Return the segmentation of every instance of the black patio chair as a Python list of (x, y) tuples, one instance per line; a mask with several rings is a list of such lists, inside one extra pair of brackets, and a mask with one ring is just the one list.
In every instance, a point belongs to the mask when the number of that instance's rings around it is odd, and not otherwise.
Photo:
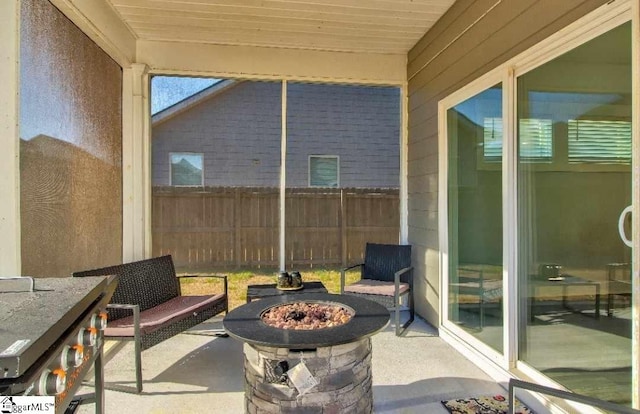
[[(503, 292), (501, 279), (488, 278), (485, 274), (481, 267), (476, 268), (472, 267), (459, 267), (457, 270), (457, 277), (449, 282), (449, 288), (450, 294), (474, 296), (477, 298), (479, 321), (478, 329), (481, 330), (485, 327), (485, 319), (486, 309), (489, 305), (497, 303), (498, 308), (502, 309), (502, 302)], [(458, 298), (458, 305), (461, 306), (463, 302)]]
[[(396, 335), (398, 336), (414, 321), (413, 276), (413, 268), (411, 264), (411, 245), (398, 245), (366, 243), (364, 263), (351, 266), (342, 270), (340, 288), (341, 294), (357, 295), (378, 302), (395, 312)], [(345, 287), (345, 277), (346, 271), (357, 267), (361, 267), (361, 279)], [(408, 303), (409, 318), (404, 324), (400, 325), (401, 297), (406, 295)]]

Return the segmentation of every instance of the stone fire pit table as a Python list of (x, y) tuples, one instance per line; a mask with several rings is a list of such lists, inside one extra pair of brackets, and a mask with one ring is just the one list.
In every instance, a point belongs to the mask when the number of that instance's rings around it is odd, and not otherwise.
[[(223, 320), (224, 328), (231, 336), (244, 342), (245, 398), (245, 410), (249, 413), (294, 413), (370, 413), (373, 409), (371, 358), (371, 336), (385, 328), (389, 322), (389, 312), (383, 305), (357, 296), (310, 293), (270, 297), (243, 305), (229, 312)], [(263, 322), (261, 316), (268, 310), (280, 304), (299, 303), (318, 303), (341, 306), (353, 312), (353, 317), (344, 325), (313, 330), (291, 330), (272, 327)], [(302, 396), (283, 372), (298, 365), (302, 361), (318, 384)]]

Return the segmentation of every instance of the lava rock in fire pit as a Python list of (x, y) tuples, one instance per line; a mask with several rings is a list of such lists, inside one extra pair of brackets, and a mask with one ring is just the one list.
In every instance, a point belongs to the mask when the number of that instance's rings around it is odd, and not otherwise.
[(291, 320), (298, 321), (299, 321), (305, 318), (306, 314), (304, 312), (300, 311), (291, 311), (290, 313), (285, 316), (285, 321)]
[(269, 308), (262, 314), (261, 318), (267, 325), (282, 329), (307, 330), (313, 330), (334, 327), (342, 325), (350, 321), (353, 316), (353, 311), (347, 309), (339, 304), (327, 302), (295, 302)]

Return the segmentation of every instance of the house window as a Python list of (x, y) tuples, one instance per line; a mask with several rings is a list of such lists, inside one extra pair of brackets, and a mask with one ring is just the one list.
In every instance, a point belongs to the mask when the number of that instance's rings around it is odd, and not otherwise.
[(334, 188), (339, 187), (339, 156), (313, 155), (309, 157), (309, 187), (332, 187)]
[(553, 155), (552, 128), (552, 123), (551, 119), (521, 118), (518, 125), (520, 145), (519, 146), (519, 154), (522, 160), (550, 160)]
[(170, 153), (170, 166), (171, 186), (200, 186), (204, 185), (203, 180), (203, 153)]
[(483, 154), (486, 161), (501, 161), (502, 157), (503, 122), (502, 118), (492, 117), (485, 117), (483, 121), (483, 139), (484, 137)]
[(590, 163), (631, 164), (632, 143), (631, 132), (631, 122), (614, 120), (574, 120), (568, 120), (569, 163)]
[[(533, 119), (525, 118), (519, 120), (520, 142), (520, 155), (521, 159), (541, 161), (550, 161), (553, 155), (552, 128), (552, 123), (551, 119)], [(490, 117), (485, 117), (483, 121), (483, 138), (484, 142), (483, 151), (485, 162), (497, 162), (501, 161), (502, 157), (503, 122), (502, 118)]]

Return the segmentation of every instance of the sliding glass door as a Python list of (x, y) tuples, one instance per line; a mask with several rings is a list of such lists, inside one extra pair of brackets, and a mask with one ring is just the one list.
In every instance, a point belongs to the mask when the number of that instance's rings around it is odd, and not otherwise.
[(632, 30), (628, 15), (619, 14), (600, 27), (598, 36), (587, 29), (571, 38), (572, 48), (561, 42), (549, 43), (537, 52), (513, 61), (440, 102), (441, 155), (441, 211), (447, 215), (440, 222), (443, 280), (442, 324), (445, 332), (501, 366), (529, 379), (620, 404), (632, 405), (637, 393), (633, 386), (635, 355), (638, 351), (632, 329), (637, 313), (632, 291), (633, 257), (630, 212), (639, 195), (633, 193), (634, 175), (632, 96)]
[[(631, 153), (631, 22), (612, 30), (517, 78), (518, 211), (520, 310), (520, 359), (573, 391), (624, 404), (631, 402), (631, 250), (620, 237), (618, 224), (622, 211), (632, 203)], [(622, 216), (622, 229), (629, 225)]]

